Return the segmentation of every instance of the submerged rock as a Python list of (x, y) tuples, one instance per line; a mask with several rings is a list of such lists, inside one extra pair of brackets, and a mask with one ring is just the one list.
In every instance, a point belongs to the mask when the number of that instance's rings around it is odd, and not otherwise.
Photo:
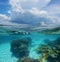
[(20, 58), (21, 57), (28, 56), (29, 54), (29, 47), (31, 44), (32, 39), (30, 37), (26, 37), (24, 38), (12, 41), (11, 43), (11, 47), (10, 51), (11, 51), (13, 56)]
[(40, 62), (37, 60), (32, 58), (26, 57), (24, 57), (20, 59), (16, 62)]

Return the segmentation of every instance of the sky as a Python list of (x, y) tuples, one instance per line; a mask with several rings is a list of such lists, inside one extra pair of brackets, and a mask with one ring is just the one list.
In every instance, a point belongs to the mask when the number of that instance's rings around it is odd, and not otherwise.
[(50, 28), (58, 26), (60, 26), (60, 0), (0, 0), (0, 24), (7, 25), (12, 25), (22, 27), (20, 28), (24, 27), (24, 28), (29, 26), (33, 26), (37, 28), (42, 27), (40, 26), (44, 26)]

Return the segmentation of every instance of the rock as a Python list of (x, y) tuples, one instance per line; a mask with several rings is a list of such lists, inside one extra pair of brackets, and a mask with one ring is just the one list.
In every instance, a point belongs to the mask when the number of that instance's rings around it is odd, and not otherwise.
[(29, 47), (31, 44), (32, 39), (30, 37), (26, 37), (24, 38), (12, 41), (11, 43), (11, 47), (10, 51), (11, 51), (13, 56), (20, 58), (21, 57), (28, 56), (29, 54)]
[(26, 57), (20, 59), (16, 62), (40, 62), (37, 60), (32, 58)]

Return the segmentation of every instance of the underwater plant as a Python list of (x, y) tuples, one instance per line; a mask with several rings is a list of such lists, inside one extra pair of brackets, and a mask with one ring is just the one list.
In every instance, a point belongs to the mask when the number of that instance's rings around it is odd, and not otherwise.
[(29, 37), (24, 37), (24, 38), (16, 40), (13, 40), (11, 43), (11, 47), (10, 51), (12, 52), (12, 55), (18, 58), (28, 56), (29, 54), (29, 47), (31, 44), (32, 39)]
[[(58, 38), (54, 40), (55, 41), (44, 40), (45, 42), (46, 44), (40, 44), (38, 48), (36, 50), (38, 54), (42, 54), (41, 55), (38, 60), (41, 60), (39, 61), (43, 62), (44, 59), (46, 62), (60, 62), (60, 58), (59, 60), (60, 56), (60, 37), (58, 37)], [(46, 43), (46, 41), (47, 41), (49, 42)]]

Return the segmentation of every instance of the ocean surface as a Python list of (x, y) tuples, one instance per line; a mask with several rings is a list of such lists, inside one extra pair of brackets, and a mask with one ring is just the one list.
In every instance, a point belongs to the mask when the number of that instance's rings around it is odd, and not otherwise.
[(56, 34), (53, 35), (41, 34), (34, 32), (28, 35), (16, 35), (12, 34), (14, 35), (8, 34), (0, 34), (0, 62), (17, 62), (18, 58), (17, 58), (13, 56), (12, 55), (11, 51), (10, 50), (10, 45), (12, 40), (19, 39), (23, 37), (31, 37), (32, 39), (32, 44), (30, 48), (30, 50), (29, 57), (34, 58), (36, 59), (38, 56), (38, 55), (35, 51), (36, 47), (40, 44), (44, 44), (44, 39), (47, 39), (54, 40), (58, 37), (60, 37), (60, 35), (54, 35)]

